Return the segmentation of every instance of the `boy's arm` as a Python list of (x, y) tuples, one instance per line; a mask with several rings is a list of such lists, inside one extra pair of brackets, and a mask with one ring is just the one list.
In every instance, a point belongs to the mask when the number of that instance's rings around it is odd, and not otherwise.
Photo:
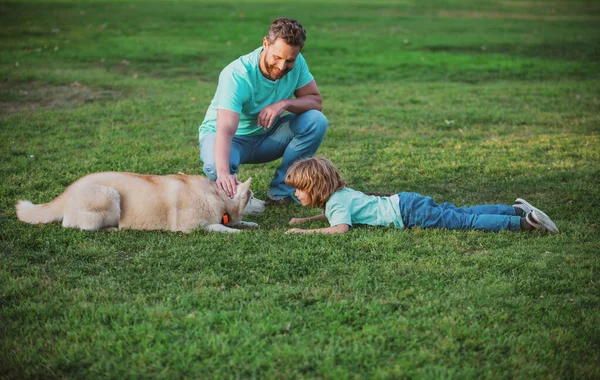
[(296, 233), (311, 234), (315, 233), (324, 234), (335, 234), (348, 232), (351, 227), (347, 224), (342, 224), (344, 223), (325, 228), (315, 229), (307, 229), (309, 230), (303, 229), (293, 228), (288, 230), (285, 234)]
[(326, 220), (326, 216), (323, 214), (319, 214), (311, 217), (301, 218), (292, 218), (289, 222), (290, 225), (303, 223), (313, 221), (322, 220)]

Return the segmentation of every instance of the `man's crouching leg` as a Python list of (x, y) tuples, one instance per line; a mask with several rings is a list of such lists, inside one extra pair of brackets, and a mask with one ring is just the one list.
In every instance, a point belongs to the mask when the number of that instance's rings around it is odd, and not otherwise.
[(273, 180), (271, 181), (268, 193), (268, 197), (273, 200), (291, 199), (297, 202), (293, 196), (294, 189), (284, 183), (288, 168), (297, 160), (314, 156), (320, 145), (326, 133), (328, 124), (328, 120), (322, 112), (315, 110), (310, 110), (300, 114), (294, 115), (282, 123), (274, 134), (283, 134), (291, 132), (292, 138), (283, 153), (281, 164), (277, 168)]

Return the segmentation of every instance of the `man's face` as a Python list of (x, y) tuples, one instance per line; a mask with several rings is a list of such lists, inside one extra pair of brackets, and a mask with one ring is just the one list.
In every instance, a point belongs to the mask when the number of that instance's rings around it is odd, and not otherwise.
[(272, 80), (277, 80), (283, 78), (287, 73), (293, 69), (301, 47), (288, 45), (283, 39), (277, 39), (270, 45), (266, 37), (263, 40), (263, 45), (264, 49), (263, 54), (263, 67), (266, 72), (267, 77)]

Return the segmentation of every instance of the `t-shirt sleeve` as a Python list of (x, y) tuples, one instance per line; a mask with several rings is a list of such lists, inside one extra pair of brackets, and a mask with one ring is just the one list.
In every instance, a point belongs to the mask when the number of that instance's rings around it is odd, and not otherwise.
[(350, 210), (345, 205), (338, 201), (327, 202), (326, 210), (325, 214), (329, 222), (330, 226), (335, 226), (341, 224), (346, 224), (352, 227), (352, 222)]
[(220, 74), (219, 79), (216, 109), (226, 109), (241, 114), (243, 105), (246, 99), (246, 96), (249, 92), (248, 88), (249, 86), (245, 79), (238, 73), (227, 66)]
[(299, 71), (298, 81), (296, 86), (296, 90), (305, 86), (313, 80), (314, 78), (310, 72), (307, 64), (303, 56), (299, 54), (295, 69), (298, 69)]

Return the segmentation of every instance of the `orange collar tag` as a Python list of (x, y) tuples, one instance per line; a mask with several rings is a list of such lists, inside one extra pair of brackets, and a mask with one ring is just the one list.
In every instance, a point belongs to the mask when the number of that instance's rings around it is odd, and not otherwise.
[(225, 225), (229, 224), (229, 216), (228, 214), (224, 214), (222, 220), (222, 224)]

